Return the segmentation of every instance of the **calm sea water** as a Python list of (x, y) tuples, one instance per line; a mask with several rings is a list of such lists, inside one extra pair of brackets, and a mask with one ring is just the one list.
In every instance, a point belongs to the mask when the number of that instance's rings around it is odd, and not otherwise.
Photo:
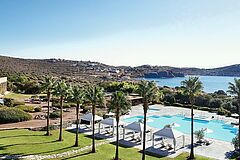
[[(228, 90), (229, 82), (233, 82), (235, 77), (217, 76), (199, 76), (200, 80), (203, 84), (203, 90), (208, 93), (210, 93), (214, 92), (218, 90), (222, 90), (226, 91)], [(146, 80), (154, 81), (160, 86), (167, 86), (172, 87), (181, 86), (181, 81), (182, 81), (188, 78), (188, 76), (184, 77), (168, 78), (142, 78)], [(238, 78), (240, 78), (239, 76)]]

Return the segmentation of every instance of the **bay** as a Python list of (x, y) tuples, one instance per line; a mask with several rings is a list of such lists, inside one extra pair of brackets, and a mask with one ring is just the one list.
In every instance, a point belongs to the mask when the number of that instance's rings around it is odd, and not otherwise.
[[(218, 90), (224, 90), (225, 92), (228, 90), (229, 82), (234, 82), (234, 78), (238, 78), (237, 77), (219, 76), (197, 76), (203, 84), (203, 91), (207, 92), (208, 93), (212, 93)], [(156, 82), (158, 86), (165, 86), (172, 87), (181, 86), (181, 81), (182, 81), (189, 78), (189, 76), (185, 76), (185, 77), (166, 78), (140, 78), (142, 79), (150, 81), (154, 81)]]

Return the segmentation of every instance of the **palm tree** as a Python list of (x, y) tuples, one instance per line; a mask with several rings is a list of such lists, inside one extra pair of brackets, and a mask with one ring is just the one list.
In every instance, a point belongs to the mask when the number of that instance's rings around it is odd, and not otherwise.
[(146, 152), (145, 154), (146, 136), (146, 124), (147, 112), (149, 104), (154, 98), (156, 93), (158, 89), (155, 82), (151, 81), (141, 81), (138, 85), (137, 93), (142, 97), (143, 101), (144, 120), (144, 124), (143, 139), (143, 145), (142, 160), (145, 160), (145, 156)]
[(193, 140), (194, 137), (193, 133), (194, 135), (193, 128), (193, 118), (194, 114), (193, 111), (193, 107), (195, 95), (201, 92), (203, 88), (202, 83), (202, 82), (198, 80), (200, 79), (197, 77), (189, 77), (189, 79), (182, 81), (182, 83), (185, 96), (186, 94), (189, 98), (189, 101), (191, 105), (191, 150), (190, 154), (189, 159), (194, 159), (194, 155)]
[(46, 135), (49, 136), (51, 135), (49, 127), (50, 125), (50, 104), (51, 94), (55, 86), (55, 79), (54, 81), (53, 77), (48, 76), (46, 77), (45, 78), (45, 79), (42, 85), (42, 90), (47, 92), (47, 102), (48, 106), (47, 117), (47, 129), (46, 127), (47, 132)]
[(92, 85), (88, 86), (88, 87), (86, 91), (86, 99), (91, 103), (92, 107), (92, 117), (93, 115), (92, 124), (92, 153), (95, 153), (96, 152), (95, 145), (95, 110), (97, 105), (103, 105), (104, 101), (104, 95), (103, 90), (102, 88), (95, 85)]
[(65, 98), (69, 95), (70, 87), (70, 86), (66, 84), (64, 80), (59, 80), (56, 84), (56, 86), (53, 92), (53, 96), (54, 95), (58, 97), (60, 97), (60, 128), (59, 137), (59, 141), (63, 141), (62, 135), (63, 121), (63, 102)]
[(71, 91), (71, 97), (72, 101), (76, 103), (76, 132), (75, 147), (78, 147), (79, 145), (78, 140), (79, 124), (79, 106), (83, 103), (85, 94), (83, 89), (79, 86), (73, 86), (72, 90)]
[(115, 91), (117, 92), (113, 93), (110, 104), (110, 108), (109, 109), (115, 113), (117, 126), (115, 127), (117, 127), (116, 131), (117, 129), (116, 142), (116, 149), (115, 160), (119, 160), (119, 149), (118, 151), (119, 145), (119, 121), (120, 115), (124, 114), (125, 113), (131, 109), (130, 104), (126, 97), (122, 91)]
[[(238, 107), (237, 105), (238, 109), (238, 114), (240, 115), (240, 79), (236, 79), (235, 77), (234, 82), (235, 83), (231, 83), (230, 81), (229, 85), (229, 89), (228, 92), (233, 95), (236, 95), (237, 101)], [(238, 149), (240, 149), (240, 133), (239, 131), (238, 134)], [(239, 130), (240, 132), (240, 116), (239, 117)]]

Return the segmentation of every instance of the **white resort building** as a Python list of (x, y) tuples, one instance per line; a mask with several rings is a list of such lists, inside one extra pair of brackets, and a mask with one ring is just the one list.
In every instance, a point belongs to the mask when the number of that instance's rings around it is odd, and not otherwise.
[(7, 90), (7, 77), (0, 77), (0, 95), (3, 94), (1, 95), (5, 94), (5, 93)]

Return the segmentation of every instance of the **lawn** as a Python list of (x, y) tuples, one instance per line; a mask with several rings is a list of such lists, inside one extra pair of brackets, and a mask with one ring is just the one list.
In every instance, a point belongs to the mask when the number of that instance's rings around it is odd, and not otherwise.
[[(75, 135), (76, 134), (65, 131), (63, 133), (63, 137), (64, 141), (60, 142), (56, 141), (58, 138), (58, 130), (52, 131), (52, 136), (44, 136), (45, 132), (37, 131), (32, 131), (21, 129), (17, 130), (10, 130), (0, 131), (0, 155), (15, 155), (15, 154), (19, 155), (40, 154), (49, 154), (60, 153), (68, 150), (77, 149), (76, 147), (72, 147), (75, 141)], [(81, 134), (79, 136), (79, 141), (80, 147), (91, 145), (91, 139), (86, 136), (87, 135)]]
[[(37, 154), (46, 155), (64, 152), (70, 150), (79, 149), (73, 146), (75, 138), (75, 134), (64, 130), (63, 135), (64, 141), (60, 142), (56, 141), (58, 138), (58, 130), (52, 131), (52, 136), (48, 137), (44, 136), (45, 132), (37, 131), (31, 131), (23, 129), (17, 130), (8, 130), (0, 131), (0, 155), (28, 155)], [(114, 157), (115, 151), (115, 145), (111, 144), (105, 144), (97, 147), (97, 153), (90, 153), (89, 150), (84, 151), (76, 155), (69, 157), (62, 158), (62, 160), (66, 159), (77, 160), (77, 159), (84, 160), (96, 159), (99, 160), (110, 160)], [(139, 160), (141, 157), (141, 153), (137, 149), (129, 147), (120, 147), (120, 156), (122, 160)], [(80, 148), (86, 146), (91, 145), (91, 139), (84, 134), (80, 134), (79, 137)], [(151, 156), (147, 156), (146, 160), (155, 160), (159, 159), (166, 160), (173, 160), (168, 158), (155, 157)], [(188, 155), (189, 154), (185, 153), (174, 159), (178, 160), (185, 160)], [(201, 157), (197, 157), (198, 160), (208, 160), (208, 158)], [(101, 141), (103, 140), (98, 140), (97, 143)]]
[[(5, 96), (3, 97), (6, 98), (10, 98), (18, 100), (22, 100), (27, 99), (32, 97), (30, 96), (34, 96), (34, 94), (24, 94), (9, 92), (11, 93), (9, 93)], [(44, 94), (37, 94), (40, 95), (46, 95)]]

